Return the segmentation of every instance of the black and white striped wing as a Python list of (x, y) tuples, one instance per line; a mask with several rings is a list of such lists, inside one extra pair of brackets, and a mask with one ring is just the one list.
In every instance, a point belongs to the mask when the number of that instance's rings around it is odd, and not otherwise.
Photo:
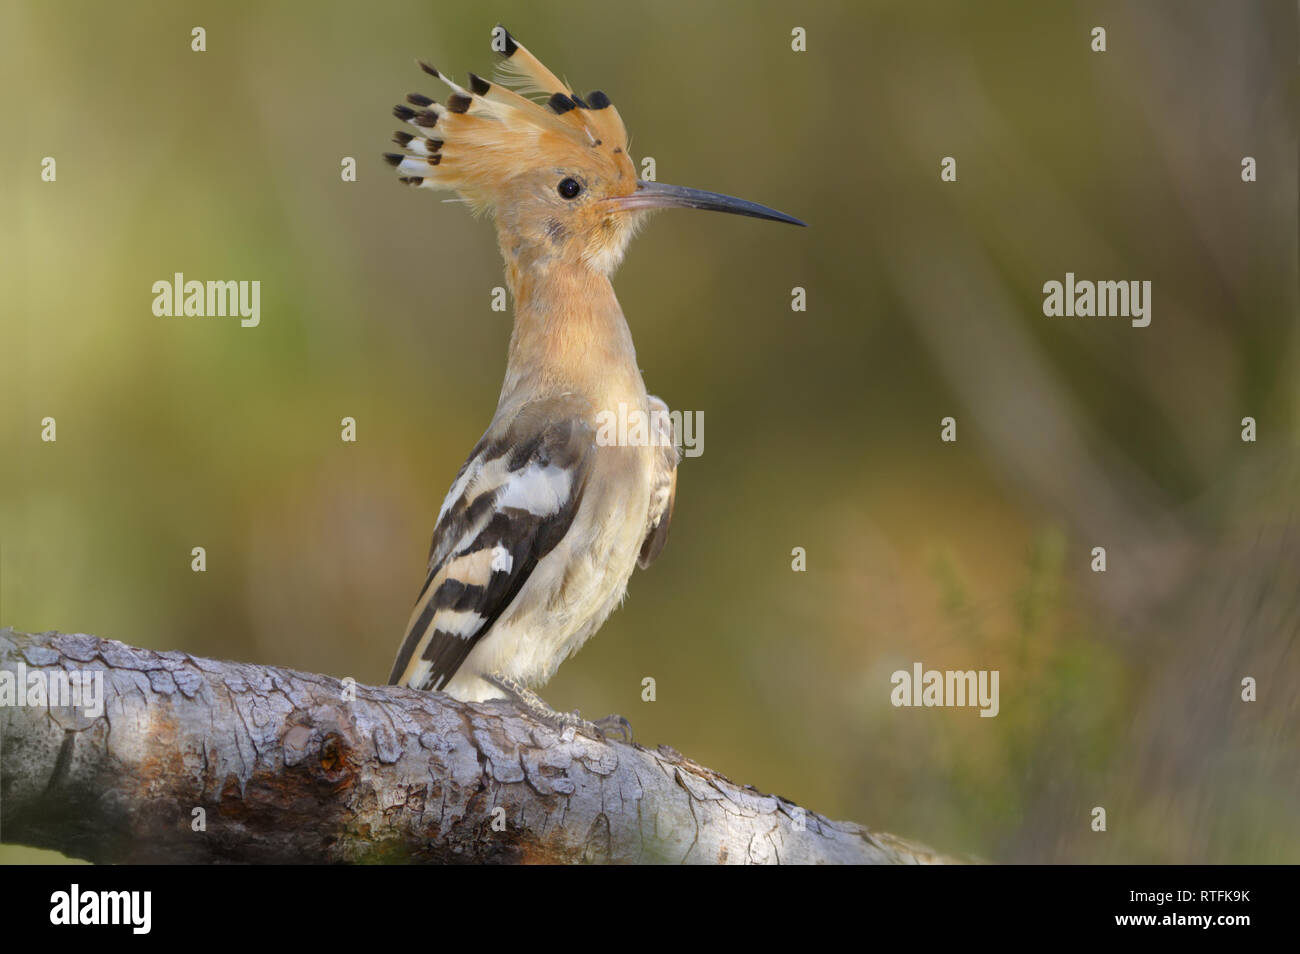
[(590, 424), (560, 400), (527, 405), (505, 429), (491, 428), (464, 465), (443, 505), (433, 537), (428, 575), (415, 606), (388, 682), (418, 689), (441, 689), (453, 677), (475, 644), (484, 637), (523, 587), (536, 566), (568, 532), (580, 504), (590, 469), (595, 440)]

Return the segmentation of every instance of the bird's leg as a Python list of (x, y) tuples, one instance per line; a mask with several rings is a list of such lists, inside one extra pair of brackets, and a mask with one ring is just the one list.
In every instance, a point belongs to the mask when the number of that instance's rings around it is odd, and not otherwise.
[(499, 673), (487, 675), (487, 680), (507, 693), (532, 716), (561, 732), (569, 728), (601, 741), (606, 741), (609, 735), (616, 735), (629, 744), (632, 742), (632, 730), (629, 721), (619, 715), (610, 715), (593, 723), (582, 719), (578, 711), (563, 713), (554, 710), (536, 693), (511, 678)]

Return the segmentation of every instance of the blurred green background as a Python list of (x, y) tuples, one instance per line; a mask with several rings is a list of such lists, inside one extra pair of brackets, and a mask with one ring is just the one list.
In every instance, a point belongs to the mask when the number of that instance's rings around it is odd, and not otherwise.
[[(661, 180), (741, 195), (804, 218), (807, 231), (706, 213), (664, 212), (637, 239), (615, 281), (651, 392), (706, 417), (704, 456), (683, 463), (671, 540), (658, 564), (633, 578), (627, 603), (542, 693), (556, 708), (627, 715), (643, 744), (666, 743), (743, 783), (936, 847), (1002, 861), (1300, 862), (1300, 542), (1297, 538), (1297, 31), (1295, 3), (592, 3), (35, 3), (0, 6), (0, 222), (0, 626), (88, 632), (141, 645), (384, 681), (421, 580), (433, 521), (447, 486), (491, 417), (503, 373), (510, 318), (489, 308), (502, 269), (490, 224), (397, 183), (381, 157), (397, 124), (389, 109), (411, 90), (442, 95), (412, 61), (423, 56), (458, 77), (490, 70), (489, 30), (499, 20), (576, 88), (607, 91)], [(261, 325), (153, 316), (151, 284), (180, 270), (189, 278), (261, 280)], [(1153, 281), (1152, 323), (1043, 317), (1041, 286), (1070, 270), (1080, 278)], [(889, 674), (912, 666), (1001, 671), (1001, 713), (891, 707)], [(5, 846), (0, 862), (59, 857)], [(939, 419), (957, 418), (959, 442), (940, 443)], [(1243, 676), (1259, 680), (1259, 702), (1239, 701)], [(191, 547), (207, 547), (208, 572), (190, 572)], [(1091, 547), (1107, 547), (1108, 572), (1090, 572)], [(1089, 831), (1092, 806), (1108, 809), (1108, 832)], [(341, 417), (357, 418), (358, 443), (340, 441)], [(1244, 415), (1258, 419), (1259, 442), (1239, 439)], [(1108, 52), (1090, 51), (1092, 27), (1108, 29)], [(1258, 160), (1258, 182), (1241, 182), (1242, 156)], [(807, 288), (808, 311), (791, 312), (791, 287)], [(957, 158), (957, 182), (939, 181), (943, 156)], [(42, 157), (57, 158), (57, 183), (40, 181)], [(40, 441), (43, 417), (57, 418), (58, 443)], [(207, 53), (190, 51), (192, 27), (207, 29)], [(793, 27), (807, 29), (807, 53), (790, 51)], [(656, 678), (658, 702), (640, 701), (643, 677)], [(358, 182), (341, 181), (341, 160), (357, 159)], [(794, 546), (807, 549), (807, 572), (791, 572)]]

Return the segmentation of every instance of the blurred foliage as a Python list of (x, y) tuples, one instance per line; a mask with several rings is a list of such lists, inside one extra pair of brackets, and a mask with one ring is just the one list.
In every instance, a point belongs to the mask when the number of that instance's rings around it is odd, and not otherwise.
[[(669, 743), (706, 765), (829, 814), (990, 859), (1028, 861), (1299, 861), (1295, 612), (1212, 619), (1201, 604), (1237, 573), (1283, 601), (1294, 597), (1295, 542), (1284, 534), (1266, 561), (1248, 542), (1292, 517), (1294, 493), (1260, 494), (1244, 465), (1293, 455), (1296, 443), (1296, 8), (1290, 3), (848, 3), (503, 3), (451, 12), (429, 2), (183, 2), (157, 6), (20, 0), (0, 8), (0, 94), (7, 126), (0, 158), (0, 310), (0, 624), (88, 632), (137, 644), (383, 681), (420, 582), (435, 513), (458, 467), (492, 416), (510, 322), (488, 306), (502, 269), (489, 224), (398, 184), (380, 158), (396, 125), (389, 108), (411, 90), (438, 92), (412, 61), (423, 56), (456, 76), (489, 70), (488, 31), (498, 19), (579, 89), (605, 89), (629, 124), (633, 157), (655, 156), (659, 179), (760, 200), (808, 221), (807, 231), (721, 216), (665, 212), (636, 240), (616, 281), (651, 392), (706, 417), (705, 454), (682, 465), (672, 538), (659, 564), (633, 578), (627, 603), (543, 693), (556, 708), (627, 715), (643, 744)], [(1042, 284), (1065, 275), (1154, 281), (1152, 325), (1042, 317)], [(261, 324), (153, 317), (151, 283), (179, 271), (191, 278), (261, 280)], [(889, 674), (912, 666), (1001, 671), (1001, 713), (891, 707)], [(1259, 703), (1235, 701), (1242, 674), (1261, 678)], [(1098, 540), (1111, 548), (1104, 582), (1088, 570)], [(1238, 440), (1243, 415), (1260, 420), (1259, 445)], [(959, 419), (957, 445), (937, 440), (943, 415)], [(1108, 807), (1109, 832), (1088, 831), (1091, 806)], [(1258, 158), (1259, 182), (1240, 182), (1241, 156)], [(939, 182), (940, 157), (957, 157), (958, 182)], [(359, 421), (358, 443), (339, 441), (341, 417)], [(1095, 24), (1108, 27), (1108, 52), (1088, 50)], [(190, 549), (207, 547), (208, 572), (190, 572)], [(58, 443), (39, 441), (44, 416), (58, 418)], [(57, 157), (58, 182), (40, 181), (41, 157)], [(807, 28), (808, 53), (789, 50), (794, 25)], [(808, 289), (808, 312), (790, 312), (794, 285)], [(358, 182), (340, 181), (342, 157), (358, 159)], [(807, 548), (808, 572), (791, 572), (792, 547)], [(1152, 571), (1133, 569), (1153, 530)], [(658, 702), (639, 701), (644, 676), (657, 679)], [(208, 52), (190, 52), (190, 28), (202, 25)], [(28, 850), (0, 848), (0, 861), (31, 860)]]

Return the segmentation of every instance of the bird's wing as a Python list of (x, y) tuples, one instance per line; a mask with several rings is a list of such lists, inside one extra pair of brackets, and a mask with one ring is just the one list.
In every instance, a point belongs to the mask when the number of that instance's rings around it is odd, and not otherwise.
[(465, 463), (443, 505), (433, 537), (428, 575), (415, 606), (388, 682), (418, 689), (440, 689), (452, 678), (478, 640), (484, 637), (522, 588), (538, 562), (565, 536), (579, 507), (591, 467), (595, 438), (587, 417), (566, 397), (531, 403), (503, 424), (492, 426)]
[(638, 556), (638, 565), (643, 569), (648, 568), (658, 556), (666, 543), (674, 506), (679, 455), (667, 404), (658, 397), (650, 396), (648, 401), (651, 414), (651, 425), (660, 457), (656, 462), (655, 471), (647, 522), (647, 532)]

